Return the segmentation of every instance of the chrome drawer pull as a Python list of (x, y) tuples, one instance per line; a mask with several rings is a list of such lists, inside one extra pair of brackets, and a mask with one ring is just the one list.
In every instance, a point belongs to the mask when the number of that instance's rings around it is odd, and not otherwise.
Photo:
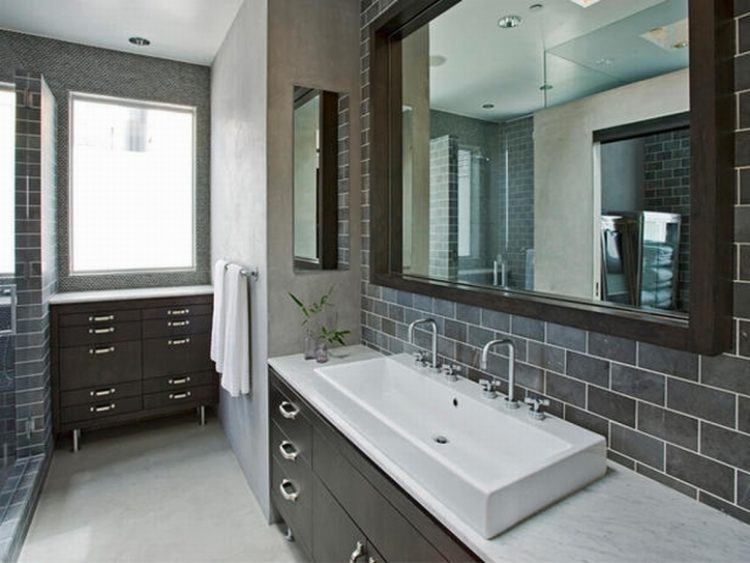
[(186, 391), (188, 392), (174, 393), (170, 393), (169, 395), (169, 399), (174, 400), (178, 400), (187, 398), (191, 396), (191, 391)]
[(292, 403), (287, 401), (283, 401), (279, 406), (279, 411), (282, 416), (287, 419), (294, 420), (299, 412), (299, 408)]
[(90, 392), (90, 396), (95, 397), (109, 396), (110, 395), (115, 394), (116, 390), (115, 388), (112, 388), (108, 389), (104, 389)]
[(168, 321), (167, 324), (168, 327), (184, 327), (189, 325), (191, 321), (187, 320), (182, 320), (184, 321)]
[(171, 378), (168, 380), (168, 384), (173, 385), (182, 385), (189, 382), (192, 379), (188, 376), (189, 377), (175, 378)]
[(90, 316), (88, 317), (89, 322), (100, 322), (113, 321), (116, 317), (112, 314), (108, 314), (110, 315)]
[(299, 454), (298, 450), (295, 448), (294, 444), (287, 440), (283, 440), (279, 446), (279, 450), (283, 458), (291, 461), (295, 461)]
[(361, 541), (357, 541), (354, 551), (351, 553), (349, 561), (351, 563), (355, 563), (358, 559), (364, 555), (364, 545)]
[(190, 310), (189, 308), (181, 308), (183, 309), (178, 309), (168, 310), (167, 313), (168, 316), (177, 316), (189, 314)]
[(111, 410), (115, 409), (115, 403), (110, 403), (112, 404), (93, 407), (90, 407), (90, 412), (94, 413), (98, 413), (107, 412)]
[(184, 338), (182, 339), (172, 339), (168, 340), (168, 345), (172, 346), (176, 346), (188, 344), (190, 343), (190, 338)]
[(111, 353), (115, 351), (115, 347), (114, 346), (110, 346), (106, 348), (90, 348), (89, 350), (89, 354), (94, 355), (102, 355)]
[(114, 328), (116, 327), (106, 327), (108, 328), (89, 329), (88, 332), (90, 334), (100, 335), (101, 334), (107, 334), (114, 333), (116, 329)]
[[(282, 497), (286, 500), (291, 502), (295, 502), (299, 496), (299, 492), (291, 481), (287, 479), (283, 479), (280, 485), (280, 490)], [(288, 493), (287, 489), (292, 490)]]

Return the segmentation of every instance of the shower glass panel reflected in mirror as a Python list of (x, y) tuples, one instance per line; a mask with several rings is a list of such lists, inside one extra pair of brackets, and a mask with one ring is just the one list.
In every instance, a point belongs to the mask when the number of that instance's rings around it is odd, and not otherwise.
[(293, 248), (294, 267), (299, 270), (322, 269), (337, 269), (338, 262), (338, 94), (321, 90), (295, 86), (294, 92), (293, 139)]
[(536, 4), (514, 0), (463, 0), (402, 41), (402, 273), (407, 275), (512, 291), (543, 293), (576, 301), (605, 301), (617, 307), (641, 308), (682, 316), (689, 309), (689, 242), (690, 178), (688, 0), (599, 1), (584, 7), (570, 0), (550, 0)]

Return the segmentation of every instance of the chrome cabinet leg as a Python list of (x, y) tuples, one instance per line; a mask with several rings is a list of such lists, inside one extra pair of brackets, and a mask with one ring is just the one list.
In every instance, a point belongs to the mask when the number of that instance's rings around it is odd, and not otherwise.
[(206, 424), (205, 415), (205, 406), (201, 405), (202, 406), (198, 407), (200, 422), (199, 421), (200, 426), (204, 426)]
[(80, 442), (81, 430), (79, 429), (74, 429), (72, 433), (73, 443), (73, 451), (74, 453), (79, 451), (80, 446)]

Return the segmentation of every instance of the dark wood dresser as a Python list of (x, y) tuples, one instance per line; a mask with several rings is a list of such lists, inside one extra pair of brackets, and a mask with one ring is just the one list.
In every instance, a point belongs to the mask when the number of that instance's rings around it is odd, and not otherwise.
[(210, 294), (138, 299), (130, 299), (51, 304), (52, 395), (54, 431), (56, 435), (71, 431), (73, 435), (73, 450), (78, 451), (81, 430), (124, 424), (197, 408), (202, 425), (205, 421), (205, 407), (217, 404), (219, 378), (210, 359), (210, 341), (212, 298)]

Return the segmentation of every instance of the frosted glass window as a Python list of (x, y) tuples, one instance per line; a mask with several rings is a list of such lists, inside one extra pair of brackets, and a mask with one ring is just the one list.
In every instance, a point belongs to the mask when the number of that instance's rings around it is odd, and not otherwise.
[(12, 274), (15, 270), (15, 247), (14, 240), (15, 236), (14, 205), (15, 198), (14, 191), (15, 169), (14, 147), (15, 131), (15, 92), (11, 89), (0, 86), (0, 274)]
[(71, 177), (71, 273), (86, 273), (194, 269), (194, 165), (195, 159), (194, 134), (195, 110), (191, 108), (142, 103), (74, 94), (72, 98)]

